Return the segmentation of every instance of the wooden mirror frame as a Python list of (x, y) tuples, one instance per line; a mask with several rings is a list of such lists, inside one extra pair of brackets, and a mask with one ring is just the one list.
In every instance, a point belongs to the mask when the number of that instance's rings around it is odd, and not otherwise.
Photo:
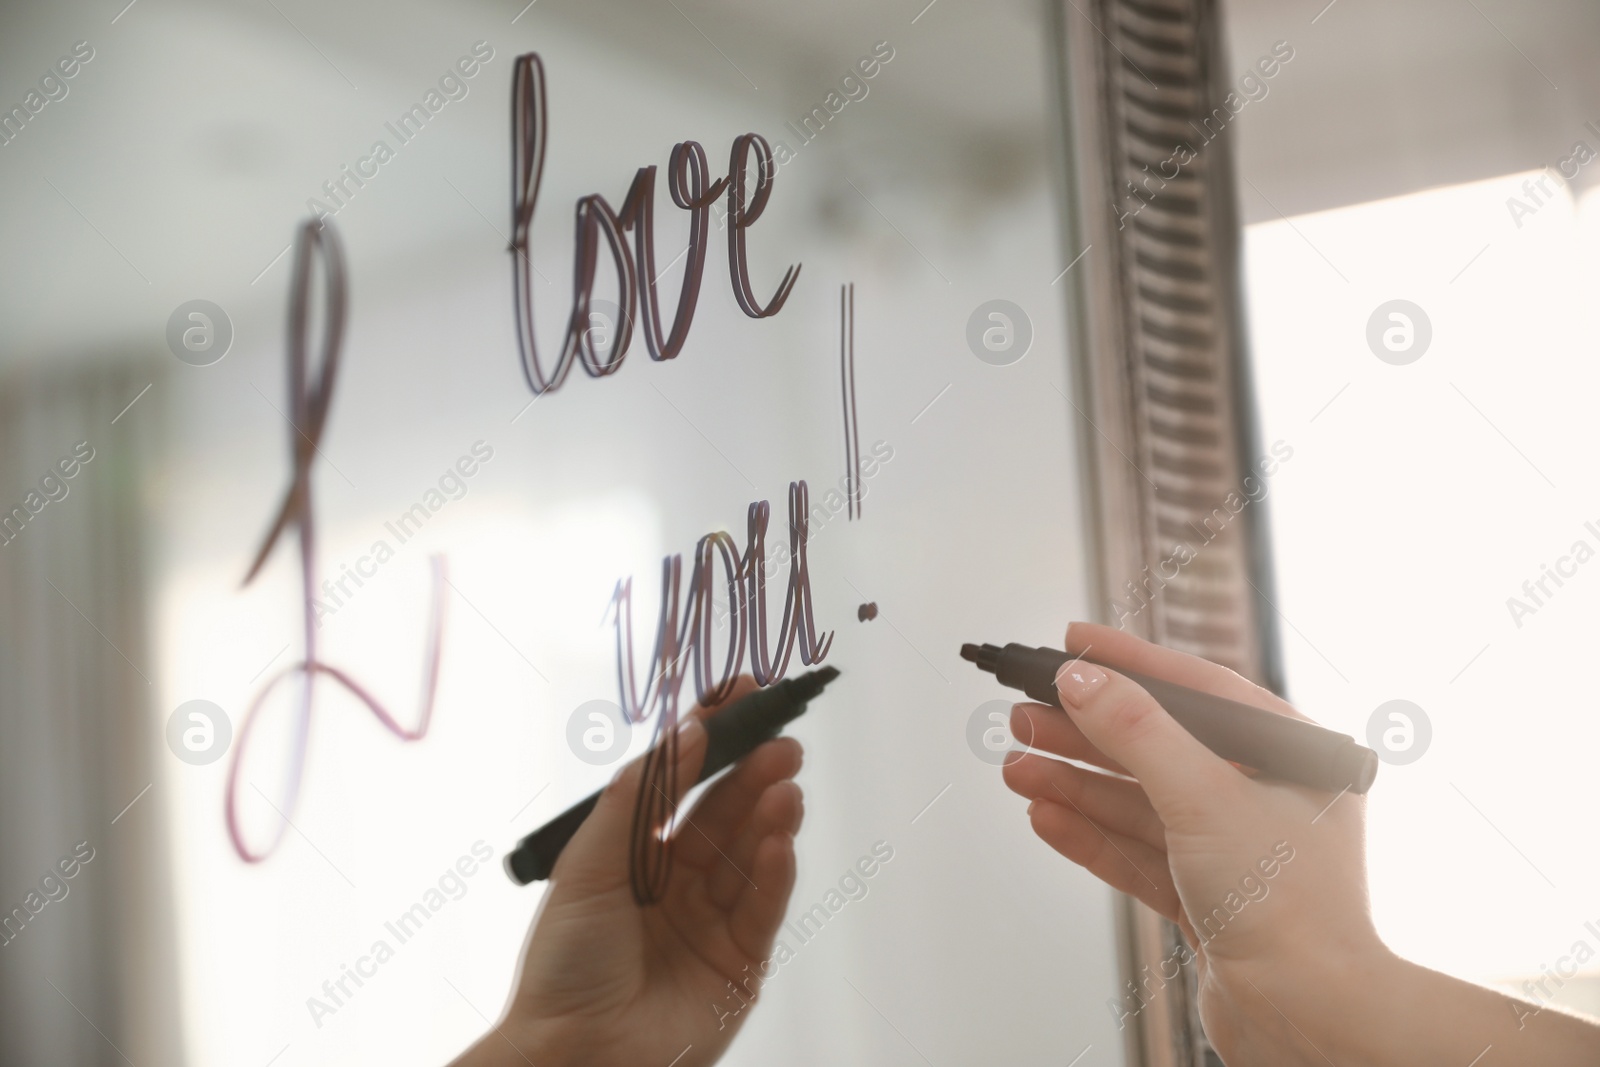
[[(1245, 333), (1232, 121), (1217, 0), (1058, 0), (1050, 5), (1062, 144), (1062, 211), (1068, 310), (1094, 602), (1099, 617), (1150, 640), (1222, 663), (1277, 691), (1282, 689), (1264, 507), (1259, 502), (1232, 514), (1223, 507), (1260, 457)], [(1128, 1063), (1149, 1067), (1221, 1065), (1199, 1026), (1194, 968), (1174, 963), (1183, 941), (1178, 929), (1130, 897), (1116, 901), (1123, 983), (1109, 1005), (1124, 1030)], [(1178, 565), (1175, 546), (1202, 543), (1192, 558)]]

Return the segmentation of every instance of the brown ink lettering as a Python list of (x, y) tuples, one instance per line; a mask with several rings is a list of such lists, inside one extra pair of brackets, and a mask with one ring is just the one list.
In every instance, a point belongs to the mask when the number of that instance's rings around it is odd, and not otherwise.
[[(537, 347), (533, 289), (532, 230), (547, 152), (548, 120), (543, 63), (535, 52), (516, 58), (512, 92), (512, 227), (513, 285), (518, 343), (525, 379), (536, 396), (560, 387), (576, 362), (592, 377), (603, 377), (619, 370), (632, 341), (634, 323), (640, 319), (651, 359), (661, 361), (677, 357), (688, 337), (703, 280), (711, 209), (726, 189), (728, 200), (730, 279), (736, 299), (748, 316), (761, 319), (778, 313), (798, 279), (800, 264), (789, 266), (774, 295), (764, 307), (756, 301), (749, 276), (745, 231), (760, 218), (770, 197), (777, 170), (767, 141), (755, 133), (746, 134), (734, 140), (728, 176), (712, 180), (704, 149), (693, 140), (676, 144), (669, 159), (668, 186), (674, 205), (690, 212), (690, 234), (685, 271), (671, 328), (664, 332), (660, 313), (655, 262), (653, 207), (656, 171), (653, 165), (639, 169), (618, 213), (600, 193), (581, 197), (575, 208), (573, 296), (558, 355), (549, 369), (542, 364)], [(621, 319), (605, 352), (598, 351), (590, 325), (590, 308), (603, 237), (618, 283)], [(756, 170), (754, 190), (747, 196), (751, 156)], [(634, 248), (628, 248), (627, 232), (633, 232)]]
[[(316, 645), (316, 528), (310, 469), (320, 452), (340, 360), (347, 303), (347, 288), (342, 247), (331, 222), (310, 220), (301, 225), (295, 244), (288, 319), (288, 364), (292, 477), (285, 499), (243, 582), (246, 586), (256, 577), (283, 536), (293, 527), (299, 536), (304, 632), (304, 658), (271, 678), (247, 707), (232, 754), (226, 783), (225, 822), (232, 845), (240, 858), (252, 864), (266, 859), (284, 837), (299, 796), (307, 754), (316, 675), (327, 675), (366, 705), (383, 726), (404, 741), (420, 741), (429, 728), (437, 686), (444, 620), (443, 588), (447, 580), (443, 557), (432, 556), (433, 594), (421, 705), (416, 727), (403, 727), (378, 700), (343, 670), (320, 661)], [(280, 683), (298, 675), (302, 680), (295, 715), (286, 793), (278, 831), (264, 848), (255, 851), (246, 843), (239, 824), (237, 801), (241, 762), (264, 702)], [(324, 317), (320, 371), (313, 382), (308, 366), (314, 260), (320, 257), (324, 276)]]
[[(680, 554), (663, 559), (661, 598), (648, 682), (639, 690), (633, 652), (632, 579), (620, 580), (613, 597), (621, 701), (625, 714), (636, 723), (652, 715), (657, 719), (653, 744), (645, 758), (643, 781), (636, 803), (630, 846), (630, 878), (636, 900), (643, 906), (659, 900), (670, 874), (670, 831), (675, 817), (678, 702), (688, 663), (693, 662), (696, 698), (700, 704), (713, 704), (727, 698), (748, 655), (757, 685), (767, 686), (783, 679), (796, 647), (804, 665), (821, 663), (831, 647), (834, 633), (819, 634), (815, 623), (807, 553), (809, 529), (807, 484), (802, 480), (789, 485), (789, 579), (775, 641), (771, 640), (766, 599), (766, 537), (771, 508), (765, 499), (749, 505), (746, 544), (742, 554), (726, 531), (705, 535), (697, 544), (686, 597), (680, 602), (683, 572)], [(713, 597), (719, 583), (729, 595), (729, 631), (721, 649), (717, 649)]]

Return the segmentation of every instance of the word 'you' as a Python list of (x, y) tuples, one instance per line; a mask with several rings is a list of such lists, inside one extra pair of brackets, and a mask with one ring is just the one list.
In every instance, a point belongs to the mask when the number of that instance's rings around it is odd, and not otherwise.
[[(697, 544), (685, 599), (682, 555), (664, 558), (655, 642), (644, 687), (639, 687), (634, 654), (631, 576), (619, 582), (612, 597), (623, 714), (636, 723), (653, 713), (657, 716), (656, 741), (645, 757), (643, 781), (636, 803), (630, 851), (630, 878), (636, 900), (643, 906), (659, 901), (670, 873), (670, 829), (676, 817), (678, 695), (692, 663), (697, 699), (701, 705), (716, 705), (729, 697), (748, 656), (750, 671), (759, 687), (781, 681), (797, 648), (803, 664), (821, 663), (832, 644), (833, 632), (819, 633), (815, 622), (808, 559), (808, 486), (801, 480), (789, 486), (789, 578), (776, 635), (771, 632), (767, 602), (766, 538), (771, 509), (768, 500), (749, 504), (746, 543), (742, 552), (728, 532), (707, 533)], [(725, 590), (729, 622), (719, 636), (714, 591)]]

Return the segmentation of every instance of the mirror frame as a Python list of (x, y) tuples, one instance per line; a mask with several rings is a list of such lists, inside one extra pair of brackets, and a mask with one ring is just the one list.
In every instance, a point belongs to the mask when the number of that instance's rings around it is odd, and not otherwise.
[[(1210, 536), (1209, 524), (1261, 455), (1246, 340), (1233, 140), (1224, 109), (1212, 139), (1203, 139), (1229, 91), (1218, 0), (1056, 0), (1050, 6), (1061, 144), (1063, 248), (1078, 430), (1096, 617), (1150, 640), (1221, 663), (1278, 692), (1283, 692), (1264, 505), (1245, 507)], [(1200, 1027), (1193, 963), (1175, 966), (1187, 952), (1179, 929), (1130, 897), (1116, 898), (1122, 987), (1108, 1005), (1125, 1034), (1127, 1063), (1150, 1067), (1221, 1065)], [(1192, 558), (1175, 561), (1177, 545), (1204, 541)], [(1192, 159), (1176, 163), (1180, 144), (1192, 149)]]

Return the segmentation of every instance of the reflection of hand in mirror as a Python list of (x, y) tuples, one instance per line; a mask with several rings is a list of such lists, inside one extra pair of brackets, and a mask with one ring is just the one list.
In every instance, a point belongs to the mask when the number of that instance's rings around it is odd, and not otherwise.
[[(506, 1012), (497, 1026), (457, 1060), (454, 1067), (540, 1067), (654, 1064), (699, 1067), (716, 1062), (749, 1013), (715, 1009), (754, 998), (795, 881), (794, 837), (804, 816), (801, 790), (792, 780), (802, 764), (801, 747), (793, 738), (781, 737), (759, 746), (709, 788), (690, 812), (679, 815), (669, 879), (662, 902), (643, 909), (636, 905), (629, 880), (629, 838), (643, 762), (635, 759), (618, 775), (560, 857), (532, 928)], [(678, 783), (695, 782), (708, 745), (702, 720), (712, 709), (700, 707), (684, 719), (679, 739)], [(757, 688), (752, 678), (742, 677), (726, 699), (736, 700)]]
[[(1006, 784), (1032, 801), (1028, 810), (1034, 832), (1050, 846), (1121, 892), (1130, 894), (1180, 927), (1188, 944), (1140, 984), (1152, 989), (1176, 977), (1179, 962), (1197, 961), (1200, 1013), (1208, 1037), (1230, 1067), (1324, 1063), (1464, 1067), (1493, 1046), (1489, 1062), (1600, 1063), (1600, 1027), (1550, 1007), (1519, 1001), (1399, 959), (1380, 940), (1370, 913), (1365, 864), (1365, 798), (1247, 777), (1191, 737), (1141, 688), (1118, 674), (1075, 660), (1057, 678), (1064, 711), (1029, 702), (1015, 707), (1012, 732), (1041, 750), (1111, 772), (1106, 773), (1029, 752), (1005, 766)], [(1147, 643), (1111, 627), (1073, 624), (1065, 648), (1118, 666), (1296, 717), (1289, 704), (1224, 667)], [(1118, 1006), (1120, 1026), (1134, 1025), (1142, 1002), (1132, 993)]]

